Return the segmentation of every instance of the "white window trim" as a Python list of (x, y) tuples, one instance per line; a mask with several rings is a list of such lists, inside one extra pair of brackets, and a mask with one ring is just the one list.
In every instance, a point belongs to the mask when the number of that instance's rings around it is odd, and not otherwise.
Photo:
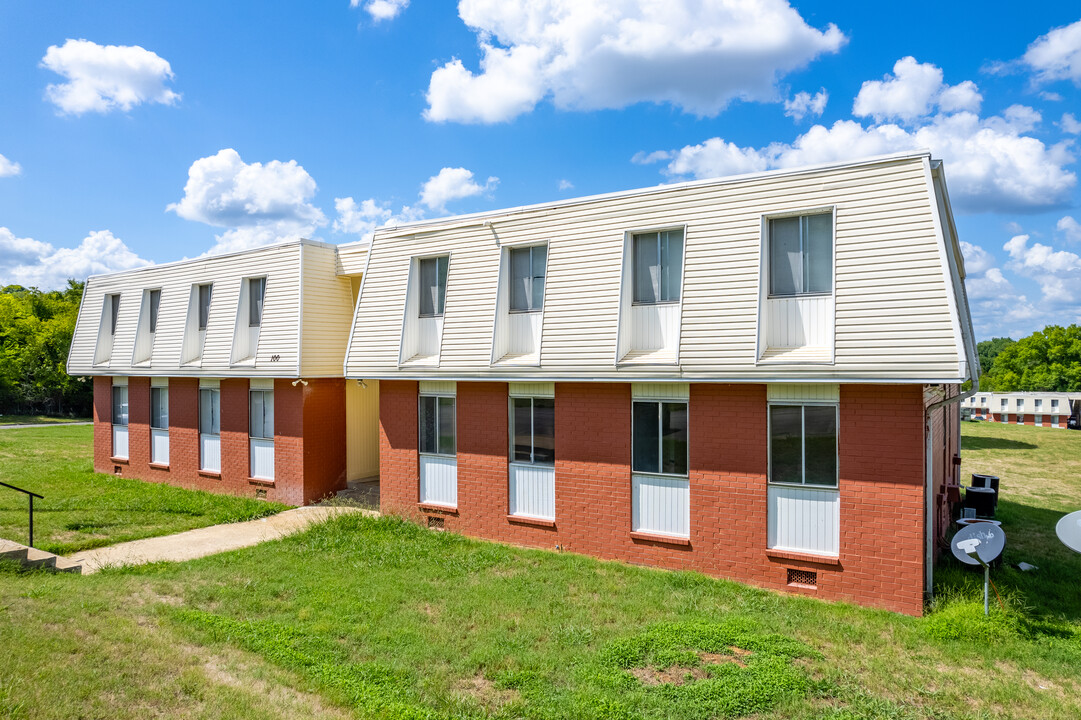
[[(418, 410), (418, 455), (422, 456), (444, 458), (457, 458), (458, 443), (457, 422), (457, 410), (456, 391), (448, 391), (431, 390), (418, 392), (417, 410)], [(451, 398), (455, 400), (454, 407), (455, 452), (450, 454), (435, 452), (428, 452), (419, 450), (421, 444), (420, 427), (421, 399), (426, 397), (443, 398)], [(438, 447), (439, 429), (439, 425), (438, 402), (437, 404), (435, 421), (436, 425), (435, 433), (436, 443)]]
[[(507, 298), (507, 314), (519, 314), (542, 313), (547, 302), (549, 246), (549, 242), (546, 240), (541, 242), (532, 242), (502, 245), (503, 251), (507, 253), (507, 278), (508, 282), (506, 286)], [(545, 247), (545, 271), (541, 302), (541, 307), (527, 310), (516, 310), (511, 305), (511, 285), (512, 277), (510, 253), (515, 250), (531, 249), (535, 247)], [(531, 255), (530, 264), (532, 271), (532, 257)]]
[[(690, 461), (690, 432), (691, 426), (690, 417), (689, 398), (685, 397), (663, 398), (632, 398), (631, 427), (631, 475), (650, 476), (664, 478), (689, 480), (691, 466)], [(633, 406), (635, 402), (652, 403), (658, 403), (658, 420), (661, 431), (658, 437), (658, 466), (663, 465), (663, 428), (660, 423), (663, 417), (660, 405), (664, 403), (682, 404), (687, 406), (687, 428), (688, 436), (687, 459), (687, 474), (641, 471), (635, 470), (633, 465), (634, 447), (634, 419)]]
[[(767, 405), (767, 452), (768, 456), (767, 473), (768, 484), (785, 487), (794, 487), (835, 492), (839, 490), (840, 460), (839, 454), (840, 428), (839, 403), (817, 402), (769, 401)], [(803, 455), (802, 461), (804, 483), (775, 482), (772, 478), (772, 414), (769, 409), (773, 406), (798, 406), (802, 407), (813, 406), (834, 408), (836, 413), (836, 421), (837, 435), (835, 443), (836, 469), (837, 476), (834, 485), (830, 486), (806, 483), (806, 442), (805, 413), (801, 414), (801, 443)]]
[[(631, 305), (677, 305), (683, 302), (686, 270), (687, 230), (688, 225), (684, 223), (675, 225), (652, 228), (630, 230), (625, 232), (625, 251), (630, 256), (624, 258), (624, 263), (629, 263), (629, 272), (631, 284)], [(679, 229), (683, 234), (683, 238), (681, 258), (681, 273), (679, 287), (679, 299), (653, 302), (636, 301), (633, 299), (636, 280), (634, 273), (635, 268), (634, 261), (634, 239), (636, 235), (674, 231)]]
[[(833, 204), (814, 208), (789, 211), (762, 213), (761, 218), (761, 225), (760, 229), (761, 237), (760, 251), (762, 255), (762, 261), (760, 279), (762, 286), (761, 296), (766, 299), (796, 297), (814, 297), (835, 296), (836, 292), (837, 270), (836, 264), (837, 248), (837, 205)], [(831, 259), (831, 288), (829, 292), (801, 293), (790, 295), (774, 295), (769, 292), (770, 285), (769, 266), (769, 220), (815, 215), (830, 213), (832, 226)]]
[[(451, 252), (446, 252), (419, 256), (414, 256), (413, 260), (416, 268), (416, 286), (411, 290), (417, 293), (417, 318), (426, 318), (445, 317), (450, 281)], [(420, 270), (421, 262), (425, 260), (437, 260), (445, 257), (447, 260), (447, 275), (443, 295), (443, 311), (438, 313), (426, 314), (421, 311), (420, 294)]]
[[(534, 459), (535, 453), (535, 421), (534, 416), (536, 399), (552, 400), (554, 405), (554, 396), (517, 394), (508, 396), (508, 409), (509, 421), (508, 426), (509, 434), (508, 463), (530, 467), (554, 467), (555, 463), (538, 462)], [(521, 400), (528, 398), (531, 402), (530, 409), (531, 443), (530, 452), (531, 458), (528, 462), (514, 459), (515, 436), (514, 431), (514, 400)]]

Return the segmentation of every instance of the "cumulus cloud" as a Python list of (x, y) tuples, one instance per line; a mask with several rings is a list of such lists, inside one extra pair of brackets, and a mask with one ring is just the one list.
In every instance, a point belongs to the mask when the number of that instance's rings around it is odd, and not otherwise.
[(15, 284), (47, 290), (64, 288), (68, 278), (83, 279), (90, 275), (131, 269), (152, 264), (129, 249), (124, 242), (107, 230), (92, 232), (73, 248), (57, 248), (49, 243), (27, 238), (18, 238), (7, 227), (0, 227), (0, 286)]
[(275, 242), (310, 236), (328, 221), (322, 211), (310, 202), (317, 189), (314, 179), (294, 160), (283, 162), (275, 160), (267, 163), (245, 163), (235, 149), (226, 148), (214, 155), (196, 160), (190, 168), (182, 200), (165, 208), (183, 218), (226, 229), (209, 252), (213, 254), (257, 247)]
[(808, 115), (817, 117), (822, 115), (828, 101), (828, 92), (823, 88), (812, 97), (808, 92), (800, 92), (790, 99), (784, 101), (785, 115), (793, 118), (798, 122)]
[(352, 197), (335, 198), (335, 206), (338, 216), (333, 225), (334, 232), (359, 235), (364, 240), (370, 240), (375, 230), (381, 226), (391, 226), (425, 219), (425, 211), (421, 208), (405, 205), (395, 212), (386, 204), (382, 204), (374, 199), (367, 199), (358, 204)]
[(1020, 292), (995, 263), (993, 256), (982, 247), (961, 240), (960, 244), (965, 260), (966, 277), (965, 286), (974, 326), (978, 335), (985, 336), (1006, 334), (1023, 335), (1031, 332), (1031, 326), (1044, 315), (1025, 295)]
[(1034, 82), (1044, 83), (1062, 80), (1069, 80), (1081, 87), (1081, 20), (1069, 25), (1053, 29), (1035, 40), (1027, 49), (1020, 61), (1032, 72)]
[(461, 167), (455, 168), (443, 167), (437, 175), (431, 177), (423, 185), (420, 195), (420, 202), (432, 210), (444, 211), (446, 203), (456, 200), (479, 195), (494, 190), (500, 180), (496, 177), (489, 177), (485, 185), (481, 185), (475, 181), (473, 172)]
[(1071, 216), (1064, 216), (1056, 223), (1056, 229), (1066, 241), (1070, 242), (1081, 243), (1081, 223)]
[(46, 98), (55, 105), (61, 113), (79, 115), (89, 112), (105, 113), (117, 109), (125, 111), (144, 103), (175, 104), (181, 96), (166, 86), (174, 77), (169, 63), (155, 53), (138, 46), (103, 46), (84, 39), (77, 40), (69, 39), (63, 45), (49, 47), (40, 65), (66, 78), (66, 82), (48, 85), (45, 92)]
[(350, 6), (354, 8), (361, 7), (377, 22), (394, 19), (405, 9), (409, 6), (410, 0), (350, 0)]
[(22, 171), (21, 165), (17, 162), (11, 161), (0, 153), (0, 177), (7, 177), (19, 175)]
[(853, 114), (860, 117), (872, 116), (878, 122), (889, 119), (911, 121), (930, 114), (936, 106), (947, 112), (963, 111), (978, 112), (982, 99), (976, 85), (969, 80), (953, 86), (943, 83), (943, 71), (931, 63), (920, 63), (914, 58), (909, 56), (896, 61), (892, 75), (886, 75), (883, 80), (867, 81), (863, 83), (854, 103)]
[(1003, 247), (1008, 252), (1011, 259), (1006, 267), (1037, 282), (1040, 287), (1044, 303), (1054, 307), (1075, 306), (1081, 304), (1081, 256), (1068, 251), (1056, 250), (1052, 247), (1038, 242), (1029, 243), (1031, 237), (1025, 233), (1011, 238)]
[(1065, 133), (1076, 135), (1081, 133), (1081, 122), (1071, 113), (1064, 113), (1057, 124)]
[(984, 248), (961, 240), (960, 245), (964, 257), (966, 274), (969, 275), (976, 275), (984, 273), (993, 267), (994, 263), (993, 257)]
[(477, 34), (481, 57), (478, 73), (455, 57), (433, 72), (427, 94), (426, 119), (437, 122), (493, 123), (512, 120), (549, 97), (559, 109), (582, 110), (620, 108), (639, 102), (668, 103), (699, 116), (715, 116), (733, 100), (778, 101), (777, 80), (786, 73), (803, 67), (820, 55), (837, 51), (847, 39), (833, 23), (822, 30), (809, 26), (786, 0), (699, 2), (692, 0), (594, 0), (459, 0), (459, 17)]
[[(790, 143), (775, 142), (763, 147), (743, 147), (719, 137), (678, 149), (637, 153), (632, 160), (639, 163), (666, 162), (665, 173), (674, 178), (704, 178), (849, 160), (881, 154), (927, 148), (946, 163), (952, 197), (956, 208), (972, 212), (1033, 211), (1065, 205), (1077, 183), (1077, 174), (1066, 167), (1074, 162), (1070, 140), (1050, 145), (1028, 134), (1041, 120), (1040, 113), (1022, 104), (1008, 107), (1002, 115), (983, 118), (971, 111), (943, 112), (940, 79), (937, 91), (909, 92), (906, 100), (887, 105), (878, 89), (870, 94), (876, 102), (863, 105), (862, 112), (911, 118), (910, 126), (884, 122), (865, 125), (853, 120), (839, 120), (831, 126), (815, 125)], [(928, 113), (936, 103), (940, 111), (932, 116), (913, 117), (919, 107)]]

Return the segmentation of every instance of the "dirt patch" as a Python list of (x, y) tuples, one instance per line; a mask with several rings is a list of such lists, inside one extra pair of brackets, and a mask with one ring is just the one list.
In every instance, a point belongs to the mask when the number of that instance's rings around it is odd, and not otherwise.
[(696, 653), (703, 664), (714, 664), (733, 663), (741, 667), (747, 667), (744, 658), (752, 654), (752, 652), (735, 646), (730, 646), (731, 655), (725, 654), (703, 652), (700, 651)]
[(454, 686), (454, 690), (457, 694), (464, 695), (471, 698), (490, 711), (500, 709), (505, 705), (520, 699), (520, 693), (514, 689), (498, 688), (489, 680), (482, 675), (478, 675), (460, 681)]
[[(661, 670), (651, 667), (633, 668), (628, 671), (644, 685), (651, 686), (666, 684), (678, 686), (686, 683), (704, 679), (709, 676), (706, 670), (701, 666), (692, 667), (676, 665)], [(703, 651), (695, 651), (702, 665), (719, 665), (727, 663), (732, 663), (742, 668), (746, 667), (745, 658), (753, 652), (730, 645), (729, 649), (732, 654), (711, 653)]]
[(205, 659), (202, 668), (204, 674), (210, 682), (240, 690), (245, 693), (270, 700), (271, 705), (281, 710), (285, 717), (296, 718), (339, 718), (343, 720), (352, 716), (348, 712), (342, 709), (324, 704), (317, 695), (279, 684), (270, 684), (256, 677), (251, 668), (241, 662), (228, 660), (219, 656), (211, 656)]

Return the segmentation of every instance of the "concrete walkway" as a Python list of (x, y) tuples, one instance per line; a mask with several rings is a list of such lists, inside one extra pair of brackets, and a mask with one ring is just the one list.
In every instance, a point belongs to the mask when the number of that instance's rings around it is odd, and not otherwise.
[(57, 427), (66, 427), (75, 426), (92, 425), (93, 421), (80, 421), (78, 422), (35, 423), (33, 424), (0, 424), (0, 430), (7, 429), (27, 429), (34, 428)]
[(102, 548), (83, 551), (69, 556), (70, 561), (83, 563), (83, 574), (93, 573), (103, 568), (163, 561), (184, 561), (231, 550), (247, 547), (292, 534), (339, 514), (360, 512), (372, 516), (379, 515), (375, 511), (343, 506), (308, 506), (285, 511), (269, 517), (251, 521), (218, 525), (195, 529), (176, 534), (133, 541)]

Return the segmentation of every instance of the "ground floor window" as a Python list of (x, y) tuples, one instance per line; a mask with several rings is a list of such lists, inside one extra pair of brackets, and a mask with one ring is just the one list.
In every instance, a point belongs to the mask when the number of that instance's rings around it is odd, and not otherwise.
[(250, 477), (260, 479), (274, 479), (274, 394), (272, 390), (253, 389), (249, 391), (249, 419)]
[(168, 388), (164, 386), (152, 386), (150, 392), (151, 458), (152, 463), (162, 465), (169, 465), (169, 430), (168, 407)]
[(509, 514), (550, 520), (555, 518), (555, 401), (553, 397), (522, 396), (510, 396), (510, 423)]
[(420, 502), (452, 507), (457, 507), (456, 416), (456, 397), (449, 393), (421, 394), (419, 398), (419, 425), (420, 481)]
[(216, 388), (201, 388), (199, 394), (200, 465), (200, 469), (209, 472), (220, 472), (221, 468), (220, 433), (220, 390)]
[(127, 385), (114, 384), (112, 388), (112, 411), (111, 415), (112, 433), (112, 457), (123, 459), (127, 459), (129, 455), (128, 430), (129, 419), (128, 390)]
[(632, 525), (633, 531), (684, 537), (690, 537), (689, 453), (688, 432), (688, 405), (687, 401), (634, 400), (632, 407)]

